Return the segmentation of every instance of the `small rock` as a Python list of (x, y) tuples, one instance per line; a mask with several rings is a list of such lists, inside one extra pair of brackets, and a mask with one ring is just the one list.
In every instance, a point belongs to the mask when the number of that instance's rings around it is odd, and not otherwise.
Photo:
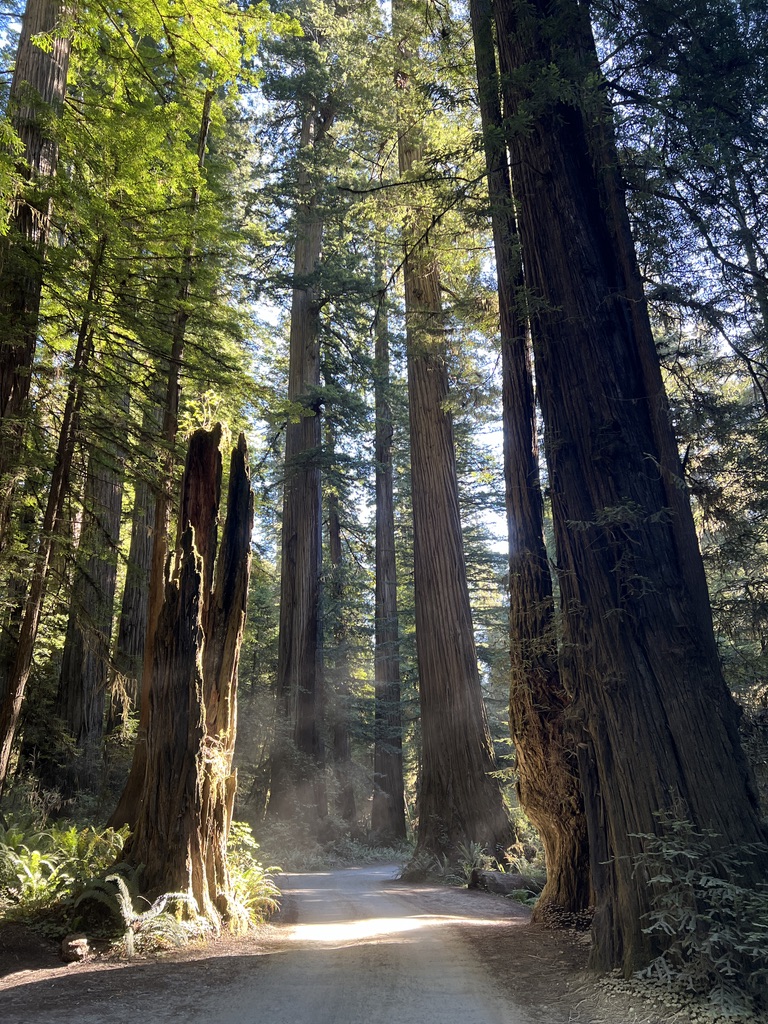
[(60, 956), (63, 961), (69, 963), (83, 961), (89, 956), (90, 951), (86, 934), (69, 934), (62, 941), (60, 951)]

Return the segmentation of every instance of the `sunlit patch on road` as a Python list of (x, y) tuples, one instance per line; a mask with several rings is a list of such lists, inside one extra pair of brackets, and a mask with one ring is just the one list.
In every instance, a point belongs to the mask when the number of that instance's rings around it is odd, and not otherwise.
[(396, 941), (407, 942), (415, 941), (415, 932), (433, 929), (448, 925), (452, 926), (461, 925), (474, 928), (488, 926), (498, 927), (499, 923), (497, 919), (464, 918), (455, 916), (423, 915), (417, 916), (389, 917), (294, 925), (288, 937), (290, 942), (342, 946), (349, 944), (388, 942)]

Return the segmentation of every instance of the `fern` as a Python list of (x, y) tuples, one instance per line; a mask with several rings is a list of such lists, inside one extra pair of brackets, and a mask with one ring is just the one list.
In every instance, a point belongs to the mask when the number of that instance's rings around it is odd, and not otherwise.
[[(193, 939), (209, 934), (213, 929), (213, 925), (200, 916), (196, 901), (188, 893), (170, 892), (162, 894), (144, 910), (136, 910), (135, 903), (144, 898), (138, 895), (138, 872), (124, 864), (124, 873), (112, 872), (104, 878), (94, 880), (80, 895), (75, 902), (75, 907), (87, 901), (102, 904), (122, 923), (122, 939), (126, 955), (130, 958), (135, 954), (137, 946), (144, 951), (154, 948), (162, 948), (168, 945), (181, 946)], [(167, 908), (173, 903), (185, 905), (190, 915), (186, 920), (169, 912)]]
[(128, 830), (82, 828), (69, 824), (60, 824), (41, 831), (32, 819), (12, 819), (0, 827), (0, 900), (21, 912), (37, 911), (51, 907), (70, 898), (95, 875), (107, 869), (118, 858)]
[(235, 902), (245, 913), (252, 924), (258, 924), (278, 910), (281, 893), (273, 877), (280, 869), (274, 866), (265, 867), (255, 858), (260, 846), (252, 835), (250, 824), (242, 822), (233, 822), (230, 829), (227, 851), (229, 868)]

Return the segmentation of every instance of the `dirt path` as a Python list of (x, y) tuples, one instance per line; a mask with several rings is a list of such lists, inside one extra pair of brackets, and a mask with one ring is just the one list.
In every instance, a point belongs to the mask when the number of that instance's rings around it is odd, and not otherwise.
[(661, 1024), (646, 1008), (636, 1014), (624, 999), (601, 997), (585, 968), (586, 948), (574, 935), (549, 932), (527, 926), (527, 910), (491, 894), (426, 886), (406, 886), (395, 881), (396, 868), (378, 866), (284, 877), (285, 902), (280, 920), (255, 937), (222, 940), (203, 950), (120, 963), (97, 961), (14, 971), (0, 979), (0, 1020), (5, 1024), (123, 1024), (130, 1019), (152, 1024), (176, 1021), (188, 1024), (533, 1024)]

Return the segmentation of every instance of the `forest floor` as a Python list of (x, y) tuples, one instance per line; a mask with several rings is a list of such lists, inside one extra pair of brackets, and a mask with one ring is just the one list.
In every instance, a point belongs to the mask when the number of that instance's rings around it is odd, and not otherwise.
[(368, 1024), (434, 1021), (438, 1024), (620, 1024), (690, 1024), (694, 1018), (684, 1011), (668, 1011), (602, 983), (587, 969), (588, 939), (584, 933), (551, 931), (531, 924), (529, 910), (509, 900), (485, 892), (395, 881), (397, 868), (377, 866), (283, 877), (283, 909), (272, 923), (245, 937), (224, 936), (207, 945), (125, 959), (95, 955), (77, 965), (59, 962), (58, 949), (19, 924), (0, 925), (0, 1018), (4, 1024), (54, 1024), (75, 1019), (84, 1024), (110, 1024), (138, 1018), (146, 1024), (178, 1020), (216, 1024)]

